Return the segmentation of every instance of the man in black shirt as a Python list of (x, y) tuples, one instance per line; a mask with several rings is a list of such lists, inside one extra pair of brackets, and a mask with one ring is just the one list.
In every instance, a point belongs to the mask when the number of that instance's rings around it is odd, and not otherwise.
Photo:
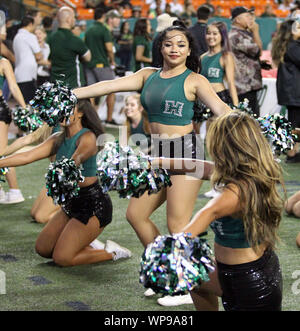
[(207, 23), (211, 13), (210, 9), (207, 5), (203, 5), (198, 8), (197, 12), (197, 16), (198, 20), (189, 30), (192, 34), (197, 42), (198, 56), (200, 56), (208, 50), (208, 49), (205, 38)]

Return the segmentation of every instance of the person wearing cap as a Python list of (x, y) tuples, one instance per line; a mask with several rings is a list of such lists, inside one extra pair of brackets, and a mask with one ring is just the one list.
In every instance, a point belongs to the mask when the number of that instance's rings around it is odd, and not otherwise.
[(259, 116), (260, 111), (258, 102), (257, 93), (262, 87), (262, 83), (261, 68), (259, 59), (262, 51), (262, 43), (259, 34), (259, 25), (254, 21), (254, 17), (250, 10), (241, 6), (237, 7), (233, 8), (231, 20), (232, 20), (232, 27), (229, 35), (229, 39), (236, 63), (236, 75), (235, 79), (237, 92), (238, 93), (239, 101), (243, 101), (245, 99), (249, 99), (249, 106), (255, 114)]
[[(113, 37), (111, 32), (106, 24), (106, 19), (110, 19), (109, 23), (114, 20), (118, 12), (114, 10), (108, 12), (109, 17), (105, 16), (105, 11), (101, 8), (97, 8), (94, 12), (94, 24), (86, 31), (85, 38), (85, 42), (87, 46), (91, 51), (92, 56), (91, 61), (87, 63), (85, 70), (87, 82), (87, 86), (105, 80), (112, 80), (116, 77), (112, 68), (115, 66), (114, 49)], [(109, 94), (106, 99), (107, 109), (107, 117), (106, 124), (115, 124), (112, 118), (115, 101), (115, 94)], [(118, 18), (119, 22), (120, 18)]]
[(157, 18), (157, 23), (156, 32), (157, 34), (154, 39), (152, 45), (152, 65), (153, 67), (157, 67), (158, 65), (157, 59), (158, 59), (160, 52), (159, 48), (158, 47), (159, 33), (161, 32), (172, 25), (175, 20), (177, 20), (177, 18), (176, 17), (172, 17), (168, 14), (165, 13), (160, 15)]
[(210, 9), (207, 5), (203, 5), (198, 8), (197, 13), (197, 21), (193, 26), (189, 28), (189, 30), (192, 34), (196, 42), (197, 46), (197, 52), (199, 57), (204, 53), (208, 51), (208, 48), (206, 42), (206, 33), (207, 23), (211, 13)]

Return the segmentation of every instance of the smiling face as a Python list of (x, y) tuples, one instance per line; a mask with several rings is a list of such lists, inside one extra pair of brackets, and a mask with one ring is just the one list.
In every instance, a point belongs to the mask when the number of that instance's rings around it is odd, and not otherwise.
[(186, 62), (186, 58), (190, 55), (191, 50), (190, 49), (188, 40), (185, 35), (181, 32), (176, 30), (172, 30), (167, 32), (166, 36), (162, 43), (161, 53), (165, 62), (172, 66), (176, 66), (182, 64)]
[(220, 45), (221, 45), (222, 37), (219, 30), (216, 26), (212, 25), (208, 25), (206, 35), (206, 40), (208, 47), (214, 47)]
[(125, 103), (125, 113), (128, 118), (133, 118), (141, 114), (142, 110), (142, 108), (137, 100), (138, 99), (132, 96), (128, 96)]

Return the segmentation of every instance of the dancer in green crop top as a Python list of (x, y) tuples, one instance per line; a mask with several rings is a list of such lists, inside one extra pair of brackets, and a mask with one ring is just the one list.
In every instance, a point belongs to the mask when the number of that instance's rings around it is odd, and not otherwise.
[(77, 166), (83, 166), (84, 181), (79, 183), (80, 189), (78, 196), (73, 197), (55, 213), (39, 235), (37, 239), (35, 248), (38, 254), (46, 258), (52, 258), (57, 265), (64, 266), (70, 266), (94, 263), (122, 258), (131, 257), (131, 252), (115, 243), (108, 240), (102, 248), (96, 249), (89, 246), (102, 232), (112, 219), (112, 205), (109, 195), (103, 193), (96, 175), (96, 161), (95, 156), (98, 151), (96, 140), (99, 134), (103, 133), (100, 120), (88, 100), (81, 100), (76, 107), (67, 125), (66, 120), (60, 125), (65, 129), (50, 136), (46, 141), (29, 151), (13, 155), (0, 160), (0, 167), (21, 166), (48, 157), (55, 155), (58, 159), (65, 156), (74, 160)]
[[(12, 66), (8, 60), (0, 55), (0, 156), (3, 154), (7, 146), (8, 138), (8, 129), (11, 122), (11, 112), (2, 94), (2, 89), (5, 78), (7, 82), (12, 95), (18, 104), (22, 107), (26, 106), (23, 96), (17, 84)], [(6, 174), (6, 178), (9, 186), (9, 190), (10, 191), (6, 192), (0, 187), (1, 192), (4, 197), (5, 198), (0, 200), (0, 204), (18, 203), (23, 202), (24, 198), (18, 185), (15, 169), (10, 167), (10, 171)], [(0, 50), (1, 48), (1, 39), (0, 41)]]
[[(229, 104), (230, 103), (237, 106), (239, 102), (235, 85), (235, 81), (234, 79), (235, 73), (234, 58), (232, 52), (231, 54), (226, 24), (222, 22), (212, 22), (207, 27), (206, 36), (206, 40), (208, 47), (208, 51), (201, 56), (201, 74), (205, 76), (208, 79), (216, 93), (220, 96), (223, 101)], [(226, 89), (224, 83), (226, 81), (228, 88), (228, 92)]]
[[(247, 310), (276, 311), (281, 310), (282, 292), (282, 278), (278, 258), (274, 251), (278, 238), (278, 233), (283, 207), (283, 200), (279, 191), (278, 184), (283, 185), (282, 170), (278, 162), (274, 158), (268, 142), (263, 135), (257, 121), (245, 113), (235, 111), (218, 118), (210, 125), (207, 136), (207, 149), (215, 165), (211, 176), (212, 184), (220, 190), (220, 195), (209, 201), (201, 210), (197, 212), (188, 225), (181, 230), (193, 237), (197, 236), (211, 226), (215, 234), (215, 245), (214, 250), (216, 261), (216, 270), (210, 274), (210, 282), (204, 284), (195, 290), (192, 294), (196, 308), (200, 310), (211, 310), (217, 308), (217, 301), (215, 295), (222, 296), (224, 309), (237, 311)], [(157, 159), (153, 162), (163, 167), (167, 160), (163, 159)], [(194, 164), (207, 161), (189, 160)], [(208, 177), (209, 171), (203, 172), (203, 178)]]
[[(193, 133), (192, 114), (191, 107), (193, 102), (198, 98), (208, 105), (212, 112), (218, 116), (231, 110), (215, 93), (207, 79), (199, 74), (199, 60), (196, 53), (194, 39), (185, 27), (175, 25), (163, 31), (158, 42), (160, 53), (159, 62), (162, 68), (144, 68), (129, 76), (123, 77), (112, 81), (100, 82), (87, 87), (79, 88), (73, 90), (78, 99), (108, 94), (113, 92), (136, 91), (142, 90), (143, 100), (143, 106), (148, 113), (152, 138), (155, 134), (158, 143), (153, 146), (160, 147), (163, 152), (165, 144), (170, 146), (170, 142), (185, 147), (185, 141), (194, 154), (195, 145), (200, 149), (197, 138)], [(145, 247), (159, 234), (159, 230), (150, 219), (153, 212), (166, 201), (167, 205), (167, 224), (170, 232), (176, 232), (189, 222), (193, 212), (194, 206), (201, 184), (201, 180), (192, 180), (184, 175), (171, 175), (172, 186), (163, 189), (156, 194), (149, 195), (146, 193), (139, 198), (131, 198), (127, 210), (126, 217)], [(157, 81), (162, 88), (158, 89)]]

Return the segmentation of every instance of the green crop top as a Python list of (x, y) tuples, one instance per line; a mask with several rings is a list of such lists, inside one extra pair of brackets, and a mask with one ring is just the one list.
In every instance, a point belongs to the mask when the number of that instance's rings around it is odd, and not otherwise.
[(193, 108), (194, 102), (187, 100), (184, 91), (184, 84), (186, 77), (193, 71), (187, 69), (181, 74), (171, 78), (164, 79), (160, 77), (161, 70), (155, 72), (149, 76), (143, 88), (140, 99), (142, 105), (148, 114), (149, 122), (157, 122), (162, 124), (182, 126), (191, 124), (194, 113)]
[(222, 57), (222, 52), (220, 52), (212, 56), (205, 55), (201, 60), (201, 74), (207, 78), (210, 83), (223, 83), (224, 74), (224, 70), (221, 66), (220, 61), (221, 55)]
[(250, 246), (245, 234), (243, 222), (241, 219), (236, 219), (229, 216), (214, 220), (210, 225), (215, 234), (215, 242), (223, 246), (233, 248), (249, 248)]
[[(5, 80), (5, 76), (4, 75), (0, 75), (0, 90), (4, 89), (3, 88), (4, 80)], [(0, 56), (0, 60), (4, 57)]]
[[(65, 138), (65, 139), (59, 148), (56, 154), (56, 160), (60, 160), (64, 157), (70, 159), (74, 153), (77, 147), (76, 143), (78, 138), (84, 133), (91, 130), (84, 128), (72, 137), (70, 138)], [(82, 168), (81, 172), (84, 177), (93, 177), (97, 175), (96, 159), (96, 155), (93, 155), (82, 164)]]

